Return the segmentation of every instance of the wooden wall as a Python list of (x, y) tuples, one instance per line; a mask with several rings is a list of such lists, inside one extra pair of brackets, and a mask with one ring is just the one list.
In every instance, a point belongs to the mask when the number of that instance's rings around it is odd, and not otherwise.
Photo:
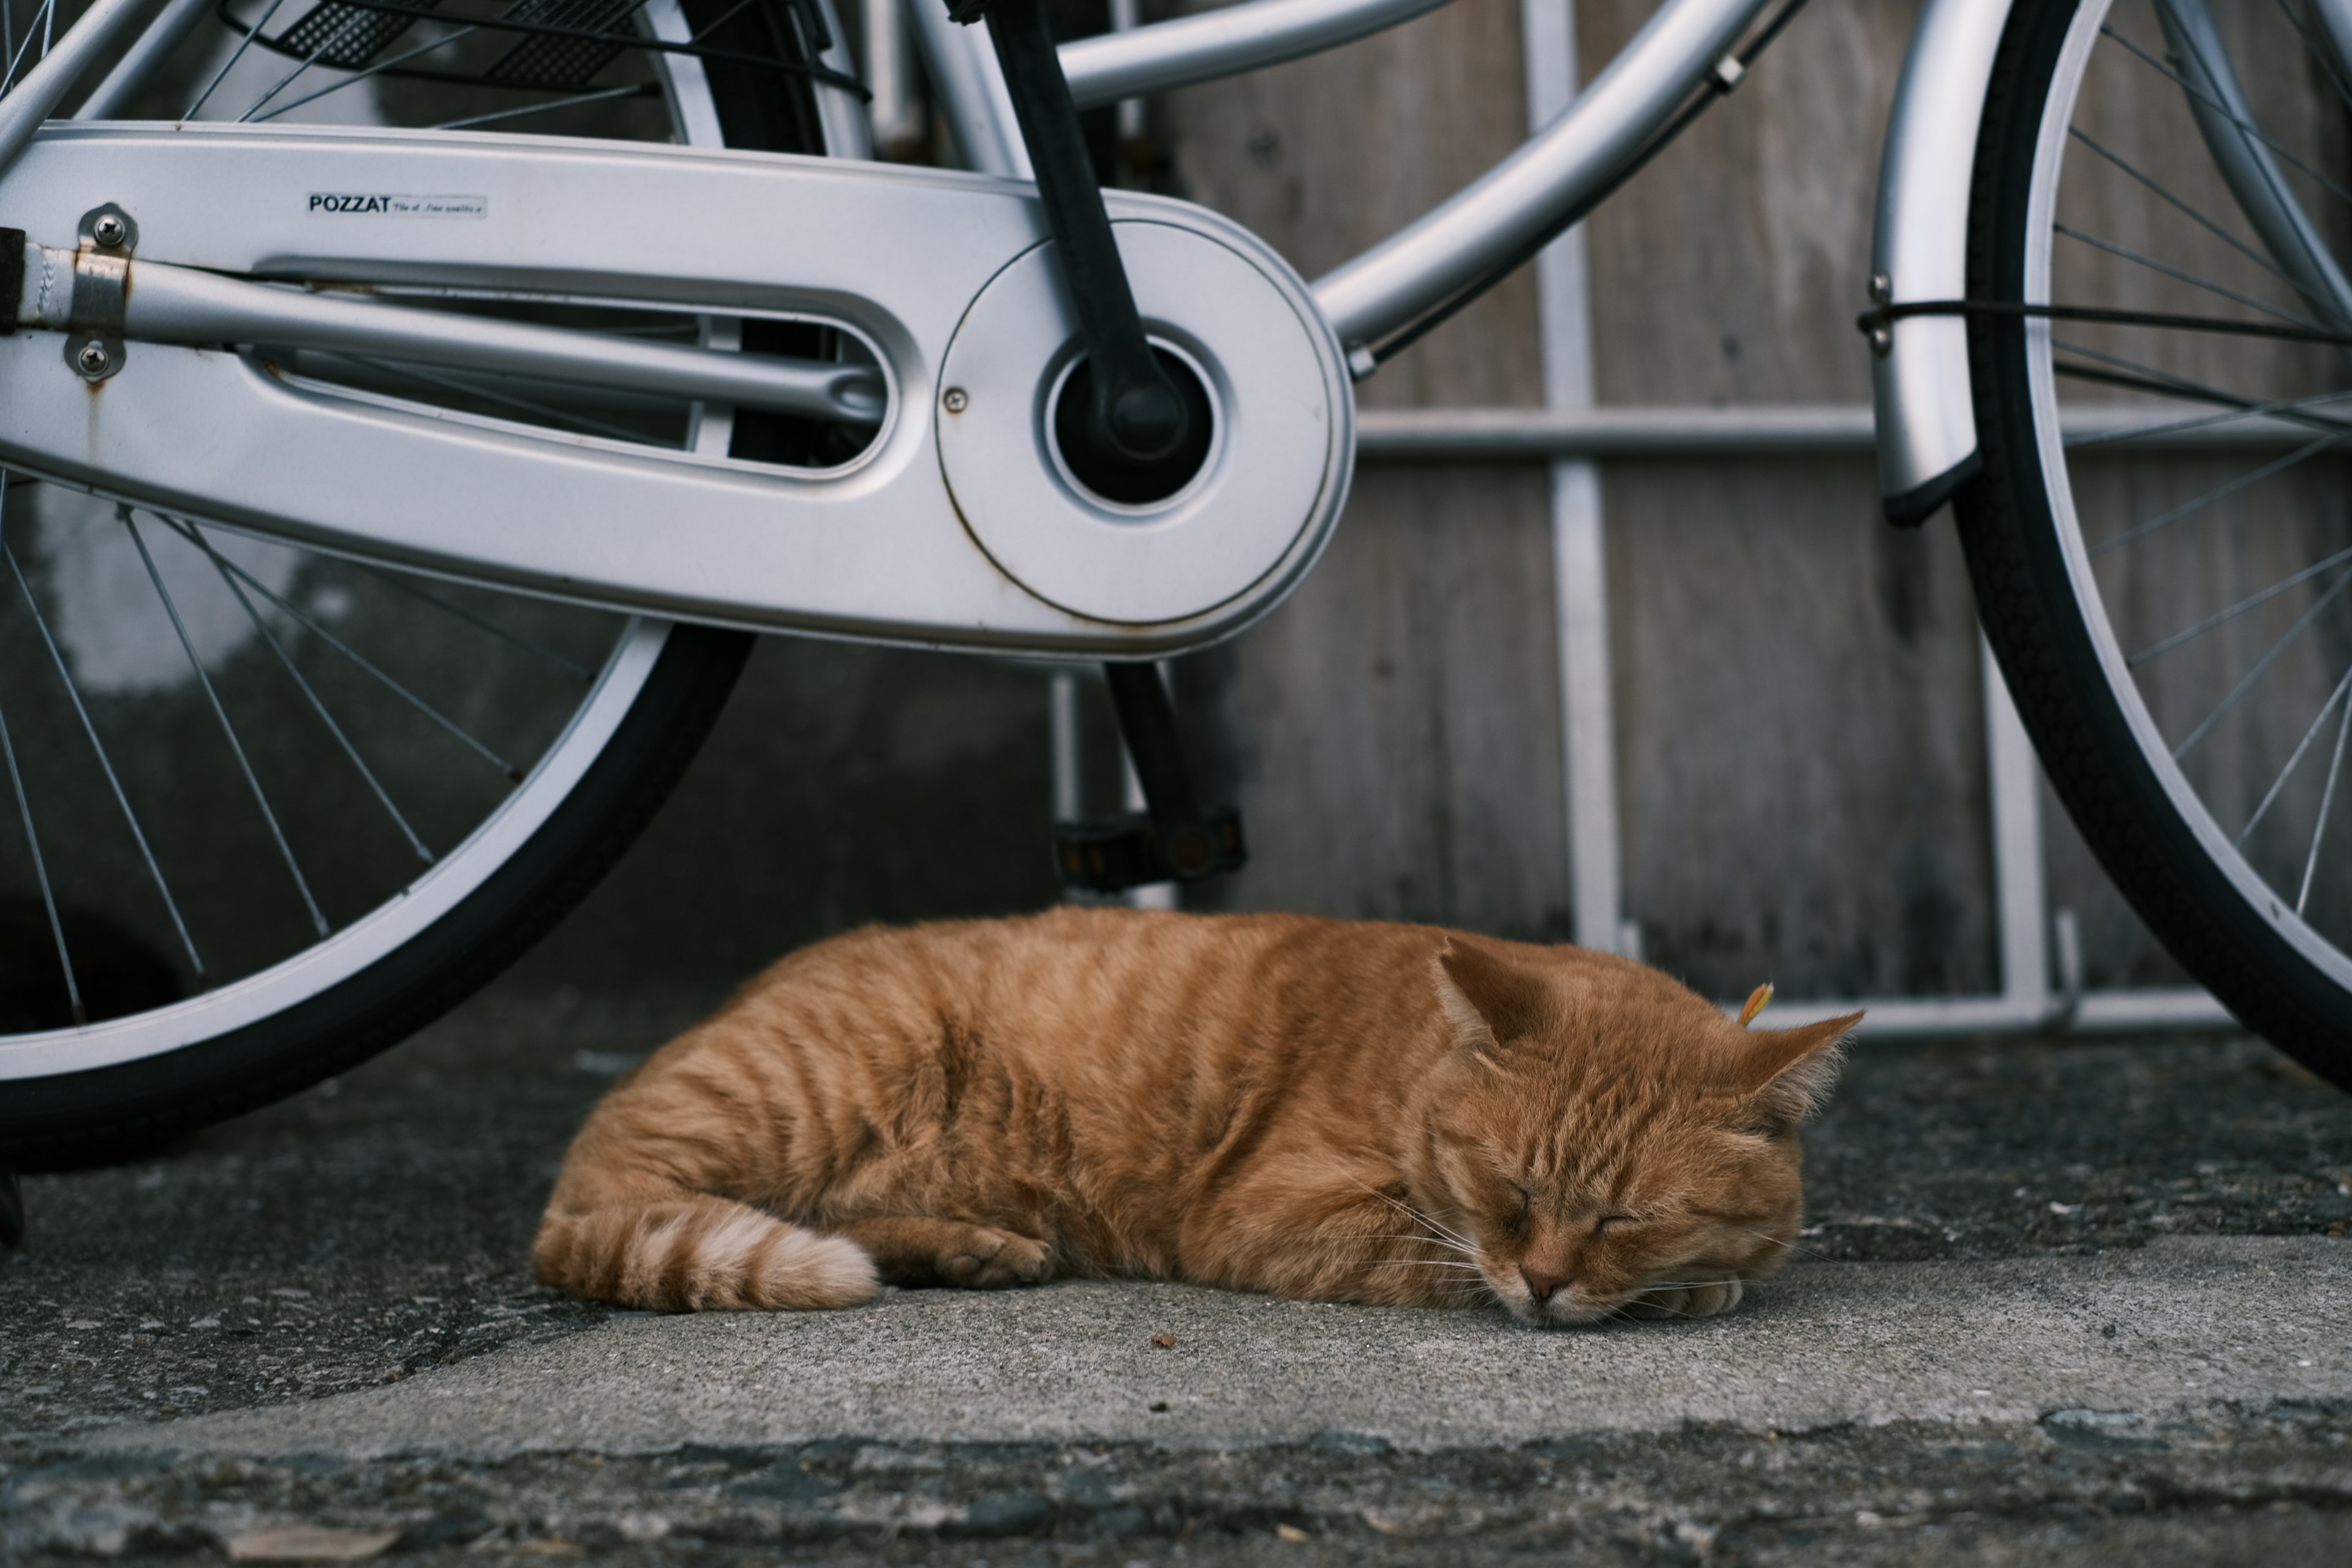
[[(1948, 517), (1906, 535), (1879, 522), (1871, 464), (1855, 460), (1611, 463), (1604, 470), (1627, 906), (1651, 958), (1720, 996), (1772, 977), (1787, 995), (1982, 991), (1997, 986), (1973, 604)], [(1286, 605), (1232, 645), (1179, 662), (1178, 696), (1215, 789), (1247, 811), (1253, 865), (1192, 904), (1444, 921), (1513, 936), (1565, 940), (1570, 899), (1547, 488), (1539, 465), (1366, 466), (1326, 562)], [(710, 751), (645, 843), (529, 973), (593, 985), (625, 969), (714, 986), (788, 944), (860, 921), (1032, 908), (1054, 896), (1045, 860), (1044, 675), (1014, 665), (780, 642), (763, 650)], [(1608, 404), (1861, 401), (1868, 367), (1858, 334), (1877, 147), (1915, 0), (1817, 0), (1744, 84), (1590, 225), (1600, 398)], [(1155, 183), (1250, 223), (1312, 278), (1444, 198), (1520, 140), (1526, 116), (1517, 0), (1460, 0), (1430, 16), (1328, 56), (1154, 100), (1150, 129), (1167, 161)], [(1532, 405), (1540, 396), (1534, 285), (1524, 272), (1359, 388), (1366, 406)], [(2085, 910), (2094, 979), (2166, 980), (2170, 973), (2051, 809), (2053, 895)], [(1579, 0), (1580, 53), (1590, 72), (1641, 25), (1653, 0)]]
[[(1717, 994), (1736, 995), (1769, 976), (1789, 994), (1969, 992), (1998, 986), (1973, 600), (1948, 518), (1906, 535), (1879, 521), (1871, 463), (1860, 459), (1612, 463), (1603, 470), (1627, 906), (1649, 957)], [(1546, 493), (1536, 465), (1367, 467), (1328, 562), (1290, 604), (1233, 647), (1191, 660), (1183, 689), (1214, 707), (1232, 784), (1248, 812), (1257, 858), (1214, 902), (1440, 921), (1519, 936), (1564, 938), (1568, 887)], [(1589, 225), (1599, 395), (1604, 404), (1860, 402), (1868, 396), (1866, 353), (1851, 321), (1864, 300), (1878, 141), (1916, 6), (1906, 0), (1818, 0), (1740, 88)], [(1510, 0), (1463, 1), (1340, 53), (1172, 96), (1159, 107), (1180, 192), (1249, 222), (1312, 277), (1434, 203), (1520, 139), (1525, 118), (1518, 6)], [(1524, 273), (1360, 387), (1366, 406), (1529, 404), (1539, 400), (1534, 289)], [(2055, 821), (2059, 898), (2098, 903), (2094, 969), (2148, 970), (2146, 940)], [(1580, 0), (1579, 48), (1589, 75), (1654, 9), (1648, 0)]]

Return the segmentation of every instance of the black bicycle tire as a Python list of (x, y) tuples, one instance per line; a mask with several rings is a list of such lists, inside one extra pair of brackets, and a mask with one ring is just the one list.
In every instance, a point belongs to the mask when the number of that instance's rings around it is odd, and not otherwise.
[(525, 843), (451, 910), (369, 967), (289, 1009), (209, 1040), (117, 1066), (10, 1081), (0, 1101), (0, 1166), (36, 1169), (104, 1162), (279, 1100), (349, 1069), (395, 1045), (471, 995), (515, 961), (583, 899), (653, 818), (718, 717), (751, 649), (751, 634), (679, 625), (672, 629), (644, 686), (583, 778)]
[[(752, 648), (752, 633), (680, 625), (672, 628), (640, 691), (580, 781), (522, 846), (452, 910), (361, 972), (283, 1011), (218, 1037), (129, 1063), (0, 1083), (0, 1168), (34, 1170), (115, 1160), (284, 1098), (357, 1066), (411, 1036), (496, 978), (582, 901), (651, 821), (714, 725)], [(751, 75), (719, 63), (705, 73), (728, 145), (788, 152), (823, 143), (810, 94), (754, 91)], [(772, 7), (733, 8), (726, 0), (688, 1), (718, 25), (712, 35), (807, 52), (792, 22)]]
[[(2330, 979), (2247, 903), (2229, 874), (2209, 856), (2135, 740), (2125, 705), (2110, 686), (2065, 563), (2032, 411), (2026, 324), (2022, 317), (1970, 317), (1968, 331), (1981, 470), (1955, 494), (1956, 518), (1984, 630), (2053, 789), (2102, 867), (2158, 942), (2247, 1026), (2336, 1086), (2352, 1090), (2352, 994)], [(2002, 38), (1982, 115), (1971, 184), (1968, 265), (1969, 298), (2021, 302), (2033, 163), (2063, 45), (2080, 0), (2020, 0)]]

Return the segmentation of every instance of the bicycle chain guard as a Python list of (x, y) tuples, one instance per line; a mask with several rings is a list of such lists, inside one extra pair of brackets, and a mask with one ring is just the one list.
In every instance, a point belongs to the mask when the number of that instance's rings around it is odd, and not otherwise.
[[(981, 175), (776, 155), (445, 132), (93, 122), (47, 126), (0, 179), (0, 222), (25, 231), (15, 332), (0, 335), (0, 463), (131, 503), (335, 551), (620, 609), (738, 626), (1081, 658), (1158, 658), (1229, 636), (1280, 602), (1319, 555), (1344, 500), (1353, 458), (1353, 395), (1338, 344), (1295, 272), (1244, 228), (1187, 203), (1115, 190), (1101, 198), (1146, 340), (1199, 377), (1210, 440), (1200, 470), (1172, 495), (1141, 505), (1097, 495), (1057, 458), (1051, 421), (1085, 345), (1032, 188)], [(505, 331), (543, 384), (562, 355), (535, 359), (552, 331), (589, 360), (627, 358), (648, 340), (535, 325), (510, 313), (581, 306), (687, 323), (700, 316), (830, 327), (873, 362), (825, 396), (874, 398), (845, 461), (812, 468), (561, 429), (320, 380), (306, 367), (337, 353), (434, 366)], [(138, 227), (121, 295), (128, 363), (90, 384), (59, 353), (73, 308), (56, 300), (83, 217), (109, 202)], [(656, 381), (684, 355), (690, 379), (732, 370), (790, 380), (795, 362), (688, 347), (646, 372)]]

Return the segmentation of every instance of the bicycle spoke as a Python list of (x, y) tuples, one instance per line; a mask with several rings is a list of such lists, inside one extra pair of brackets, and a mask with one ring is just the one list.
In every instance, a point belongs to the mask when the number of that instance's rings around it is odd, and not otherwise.
[(310, 914), (317, 933), (323, 939), (331, 929), (311, 892), (233, 726), (228, 718), (133, 517), (125, 507), (120, 519), (133, 542), (206, 698), (251, 792), (259, 811)]
[(351, 563), (362, 571), (403, 593), (436, 607), (521, 650), (558, 668), (583, 683), (593, 682), (596, 671), (428, 591), (383, 568), (366, 563)]
[(89, 1021), (69, 955), (51, 884), (47, 869), (5, 715), (0, 715), (0, 753), (5, 753), (5, 763), (20, 814), (26, 841), (68, 990), (71, 1019), (76, 1027), (85, 1026)]
[(2322, 435), (2289, 454), (2236, 478), (2093, 548), (2088, 553), (2095, 559), (2116, 548), (2131, 543), (2292, 468), (2351, 437), (2352, 431), (2338, 435)]
[(2275, 644), (2197, 728), (2171, 752), (2177, 762), (2211, 729), (2284, 654), (2289, 647), (2352, 582), (2352, 574), (2347, 574), (2331, 585)]
[(407, 365), (350, 353), (335, 353), (338, 358), (445, 390), (478, 397), (508, 407), (574, 425), (590, 433), (642, 445), (644, 437), (620, 426), (509, 395), (493, 391), (468, 381), (437, 375)]
[[(409, 689), (373, 663), (292, 603), (232, 561), (227, 568), (247, 584), (407, 703), (517, 784), (523, 780), (523, 773)], [(181, 535), (194, 539), (196, 533), (194, 523), (160, 512), (154, 514)]]
[(688, 42), (698, 44), (713, 35), (749, 8), (757, 0), (735, 0), (737, 1), (711, 23), (689, 35)]
[(2340, 680), (2304, 733), (2296, 746), (2233, 841), (2242, 849), (2284, 787), (2331, 712), (2352, 687), (2352, 668), (2347, 668), (2346, 676)]
[(2174, 194), (2107, 147), (2078, 129), (2070, 127), (2069, 133), (2124, 173), (2300, 294), (2293, 279), (2265, 254), (2238, 238), (2217, 222)]
[(2338, 731), (2315, 822), (2295, 906), (2297, 916), (2304, 914), (2315, 875), (2323, 837), (2342, 768), (2347, 734), (2352, 734), (2352, 704), (2347, 704), (2338, 726)]
[(2261, 404), (2248, 404), (2219, 413), (2199, 416), (2153, 426), (2071, 437), (2063, 443), (2070, 452), (2121, 442), (2168, 437), (2201, 429), (2217, 428), (2246, 418), (2267, 417), (2352, 400), (2352, 391), (2337, 391)]
[(2235, 114), (2227, 105), (2189, 81), (2172, 68), (2114, 29), (2111, 25), (2102, 25), (2101, 33), (2131, 52), (2191, 97), (2211, 108), (2235, 128), (2263, 144), (2347, 205), (2352, 205), (2352, 194), (2286, 148), (2255, 124)]
[(100, 737), (69, 668), (25, 574), (6, 542), (5, 505), (8, 475), (0, 469), (0, 560), (5, 560), (20, 590), (40, 636), (63, 682), (72, 706), (95, 754), (135, 844), (169, 915), (200, 986), (205, 983), (206, 969), (105, 746)]
[(245, 35), (236, 48), (180, 118), (191, 121), (229, 72), (242, 58), (286, 0), (273, 0), (262, 16)]
[(2225, 286), (2126, 247), (2061, 224), (2052, 224), (2055, 233), (2216, 295), (2301, 327), (2317, 331), (2326, 331), (2319, 323), (2282, 310)]
[(2287, 0), (2276, 0), (2278, 9), (2303, 43), (2306, 51), (2326, 79), (2339, 99), (2347, 109), (2352, 109), (2352, 87), (2347, 87), (2336, 63), (2311, 35), (2303, 18), (2297, 15)]
[[(18, 68), (23, 62), (26, 53), (31, 50), (34, 43), (33, 26), (29, 26), (22, 44), (13, 46), (10, 51), (7, 70), (5, 76), (0, 76), (0, 94), (4, 94), (14, 84)], [(35, 22), (46, 27), (53, 15), (55, 0), (46, 0), (36, 15)], [(46, 56), (47, 44), (46, 35), (42, 43), (41, 55)]]
[[(2159, 395), (2190, 399), (2249, 413), (2263, 406), (2254, 401), (2129, 359), (2067, 341), (2053, 339), (2051, 347), (2130, 373), (2127, 376), (2103, 374), (2053, 361), (2053, 372)], [(2330, 419), (2308, 413), (2292, 404), (2272, 405), (2277, 416), (2317, 432), (2352, 435), (2352, 421)]]
[(444, 131), (472, 127), (557, 110), (632, 96), (646, 97), (658, 96), (658, 85), (649, 81), (623, 86), (442, 122), (429, 129)]
[(469, 25), (383, 60), (373, 63), (345, 78), (271, 110), (266, 114), (247, 117), (257, 123), (264, 122), (354, 85), (405, 62), (478, 32), (480, 28)]
[(2352, 558), (2352, 549), (2347, 549), (2308, 567), (2208, 618), (2167, 637), (2127, 658), (2127, 666), (2134, 668), (2191, 639), (2324, 572)]
[(421, 859), (429, 865), (435, 858), (349, 738), (230, 572), (223, 557), (200, 532), (194, 538), (260, 637), (266, 642), (318, 716)]
[(240, 123), (252, 121), (259, 110), (317, 62), (331, 46), (332, 39), (322, 42), (307, 57), (299, 62), (251, 104), (238, 118)]

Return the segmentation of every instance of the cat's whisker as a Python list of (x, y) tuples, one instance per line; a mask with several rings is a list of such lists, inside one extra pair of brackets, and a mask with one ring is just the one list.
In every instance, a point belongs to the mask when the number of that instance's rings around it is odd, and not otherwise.
[(1443, 1238), (1423, 1234), (1387, 1234), (1369, 1236), (1360, 1238), (1368, 1242), (1387, 1241), (1400, 1241), (1442, 1247), (1473, 1258), (1482, 1256), (1475, 1248), (1466, 1247)]
[(1432, 1232), (1439, 1238), (1453, 1245), (1459, 1250), (1475, 1255), (1477, 1249), (1474, 1241), (1461, 1236), (1430, 1215), (1358, 1178), (1355, 1184), (1364, 1190)]
[(1814, 1248), (1805, 1247), (1791, 1239), (1784, 1239), (1759, 1230), (1748, 1229), (1746, 1233), (1791, 1252), (1823, 1261), (1833, 1261), (1828, 1255)]

